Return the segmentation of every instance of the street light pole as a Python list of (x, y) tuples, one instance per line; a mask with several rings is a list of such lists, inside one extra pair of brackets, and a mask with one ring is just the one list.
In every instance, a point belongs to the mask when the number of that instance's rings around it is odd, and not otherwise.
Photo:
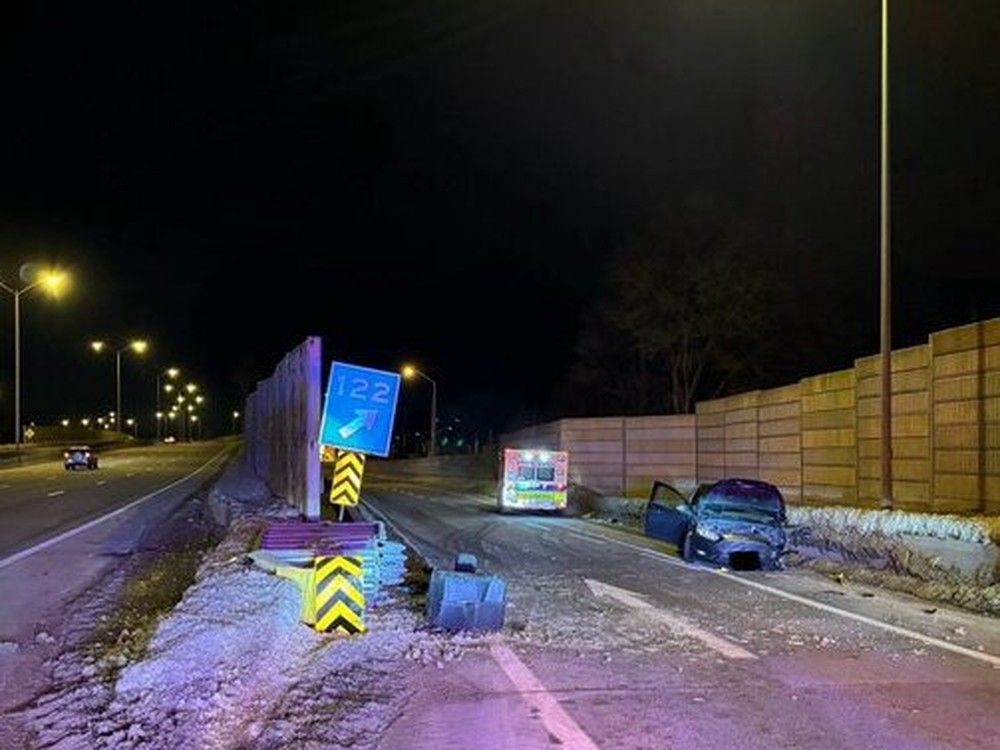
[(15, 441), (16, 450), (20, 451), (22, 443), (21, 410), (21, 337), (20, 314), (20, 296), (40, 285), (45, 285), (51, 295), (57, 295), (66, 278), (64, 273), (57, 271), (50, 270), (43, 272), (31, 283), (20, 289), (15, 289), (0, 280), (0, 288), (11, 294), (13, 298), (14, 324), (14, 382), (14, 419)]
[(15, 417), (14, 421), (15, 429), (15, 449), (20, 452), (22, 440), (21, 419), (21, 385), (20, 381), (21, 367), (20, 324), (20, 299), (21, 291), (14, 292), (14, 326), (15, 356)]
[(889, 89), (889, 0), (881, 0), (880, 146), (880, 335), (881, 359), (881, 442), (880, 451), (881, 473), (881, 489), (880, 508), (892, 510), (893, 506), (892, 443), (891, 316), (891, 222), (889, 119), (890, 114)]
[(120, 426), (122, 403), (121, 374), (121, 357), (122, 349), (116, 350), (116, 404), (114, 426), (115, 432), (121, 432)]
[(437, 388), (436, 381), (429, 377), (422, 371), (411, 365), (405, 365), (402, 370), (403, 377), (408, 379), (417, 376), (425, 380), (430, 384), (432, 389), (431, 396), (431, 407), (430, 440), (427, 453), (428, 457), (435, 455), (436, 451), (436, 433), (437, 411)]

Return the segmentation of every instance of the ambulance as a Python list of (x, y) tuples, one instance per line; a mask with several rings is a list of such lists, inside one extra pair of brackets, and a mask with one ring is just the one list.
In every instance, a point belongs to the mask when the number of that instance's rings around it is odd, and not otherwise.
[(564, 451), (552, 451), (541, 449), (527, 449), (505, 448), (502, 455), (502, 465), (498, 493), (498, 510), (502, 513), (515, 510), (550, 511), (563, 511), (567, 504), (568, 468), (568, 453)]

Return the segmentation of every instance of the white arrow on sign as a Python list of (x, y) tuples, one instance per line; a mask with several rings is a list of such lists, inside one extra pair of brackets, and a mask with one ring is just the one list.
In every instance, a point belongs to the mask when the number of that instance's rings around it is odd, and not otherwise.
[(349, 438), (363, 427), (366, 429), (371, 429), (376, 421), (378, 414), (377, 410), (363, 409), (359, 409), (355, 411), (355, 418), (338, 429), (338, 434), (345, 440)]
[(654, 620), (661, 622), (677, 632), (701, 642), (708, 647), (731, 659), (757, 659), (756, 655), (714, 634), (700, 628), (681, 617), (654, 607), (641, 594), (592, 579), (585, 579), (585, 582), (595, 597), (602, 598), (609, 598)]

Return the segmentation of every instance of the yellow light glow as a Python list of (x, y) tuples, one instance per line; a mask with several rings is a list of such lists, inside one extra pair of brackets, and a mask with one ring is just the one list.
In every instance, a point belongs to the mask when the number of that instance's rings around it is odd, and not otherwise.
[(161, 420), (164, 416), (164, 415), (162, 411), (157, 411), (155, 414), (156, 419)]
[(174, 386), (173, 385), (168, 383), (163, 388), (165, 392), (169, 393), (173, 391), (174, 390)]
[(41, 272), (38, 277), (38, 282), (47, 293), (55, 297), (59, 296), (68, 287), (69, 281), (69, 275), (63, 271), (56, 269), (48, 269)]
[(90, 346), (93, 351), (97, 353), (102, 352), (105, 348), (105, 342), (98, 340), (90, 342)]
[(194, 393), (198, 390), (198, 386), (194, 383), (190, 383), (185, 386), (185, 388), (188, 393)]
[(196, 403), (200, 404), (204, 402), (204, 397), (200, 395), (197, 395), (195, 399)]
[(402, 374), (404, 378), (409, 379), (413, 378), (417, 374), (417, 370), (414, 366), (407, 364), (402, 369)]
[(133, 418), (129, 418), (127, 419), (126, 420), (126, 425), (130, 426), (134, 425), (135, 421)]
[(240, 414), (240, 412), (238, 411), (233, 411), (232, 415), (234, 419), (235, 418), (239, 418)]
[(175, 367), (171, 367), (166, 370), (166, 374), (172, 379), (176, 379), (180, 374), (180, 370)]
[(197, 422), (198, 420), (198, 416), (196, 415), (192, 415), (191, 417), (191, 421), (193, 422)]
[(61, 425), (64, 427), (68, 427), (70, 423), (70, 419), (64, 419), (62, 420), (61, 421)]
[(86, 418), (85, 418), (81, 420), (81, 425), (85, 427), (89, 426), (90, 422), (90, 420)]
[(148, 342), (141, 339), (137, 339), (130, 342), (129, 346), (135, 353), (140, 354), (144, 354), (148, 350), (149, 346)]

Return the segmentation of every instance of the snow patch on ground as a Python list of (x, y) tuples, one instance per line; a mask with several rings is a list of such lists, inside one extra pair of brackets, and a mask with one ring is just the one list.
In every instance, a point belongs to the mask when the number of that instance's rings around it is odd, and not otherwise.
[(236, 460), (210, 495), (216, 513), (229, 519), (230, 529), (220, 544), (204, 556), (194, 582), (178, 605), (160, 621), (142, 660), (130, 664), (120, 656), (100, 657), (83, 649), (62, 654), (52, 665), (57, 687), (24, 711), (40, 745), (61, 750), (148, 749), (370, 748), (398, 714), (419, 681), (420, 672), (463, 657), (469, 649), (486, 649), (492, 636), (452, 635), (430, 631), (406, 592), (396, 591), (383, 603), (366, 611), (367, 634), (351, 637), (318, 633), (299, 621), (300, 593), (296, 584), (253, 567), (246, 556), (269, 519), (286, 514), (286, 509)]
[(839, 533), (880, 534), (890, 536), (909, 535), (958, 540), (978, 544), (988, 544), (992, 538), (1000, 538), (1000, 519), (993, 517), (964, 517), (952, 515), (836, 507), (810, 507), (788, 506), (788, 516), (790, 524), (807, 526), (815, 530), (829, 529)]

